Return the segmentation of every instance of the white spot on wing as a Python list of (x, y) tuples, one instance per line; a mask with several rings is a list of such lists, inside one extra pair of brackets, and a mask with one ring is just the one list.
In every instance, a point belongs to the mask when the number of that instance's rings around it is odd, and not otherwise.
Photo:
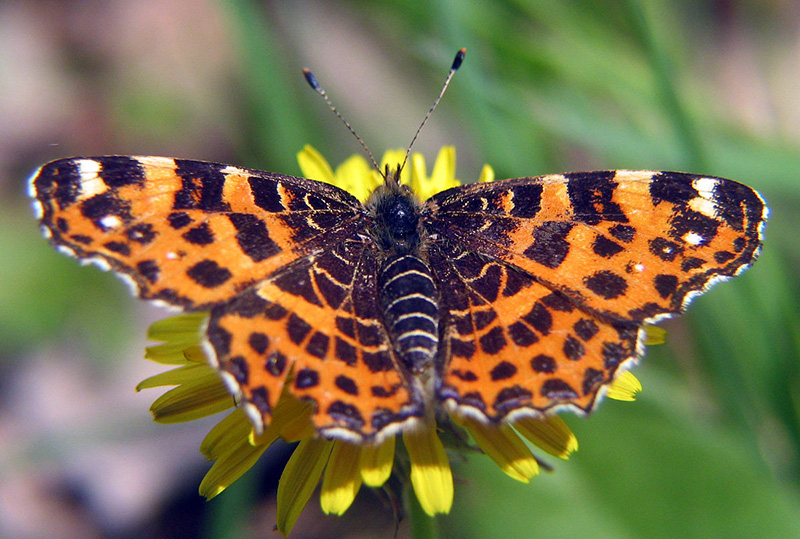
[(85, 182), (92, 179), (97, 178), (100, 172), (101, 166), (99, 162), (95, 160), (83, 159), (76, 162), (81, 181)]
[(689, 232), (684, 235), (683, 239), (687, 243), (696, 246), (701, 244), (705, 240), (702, 236), (694, 232)]
[(43, 204), (39, 201), (37, 200), (33, 200), (32, 205), (34, 212), (36, 218), (40, 220), (43, 217), (44, 213), (44, 208)]
[(225, 174), (240, 175), (249, 175), (249, 172), (243, 169), (233, 166), (229, 165), (224, 168), (220, 171)]
[(106, 229), (113, 229), (119, 227), (122, 223), (121, 219), (117, 216), (113, 215), (107, 215), (100, 219), (100, 224)]
[(689, 205), (691, 209), (706, 216), (714, 219), (717, 217), (716, 212), (717, 205), (711, 200), (701, 197), (696, 197), (689, 200)]
[(698, 178), (692, 182), (694, 189), (703, 197), (709, 199), (714, 199), (714, 190), (719, 183), (719, 180), (712, 178)]
[(175, 168), (175, 160), (172, 158), (153, 156), (137, 156), (133, 158), (143, 165), (161, 168)]
[(83, 200), (98, 195), (102, 194), (108, 191), (108, 187), (105, 182), (101, 178), (94, 176), (96, 177), (90, 177), (82, 180), (80, 198)]
[(638, 272), (642, 272), (645, 270), (645, 266), (643, 264), (639, 263), (637, 263), (634, 267), (634, 269)]
[[(58, 251), (68, 256), (72, 257), (77, 258), (77, 255), (75, 251), (71, 248), (64, 245), (57, 245), (56, 248)], [(47, 232), (50, 233), (49, 229)]]
[[(110, 271), (111, 267), (107, 260), (99, 257), (92, 257), (90, 258), (84, 258), (80, 259), (80, 264), (91, 264), (97, 267), (103, 271)], [(119, 274), (124, 280), (126, 276)]]

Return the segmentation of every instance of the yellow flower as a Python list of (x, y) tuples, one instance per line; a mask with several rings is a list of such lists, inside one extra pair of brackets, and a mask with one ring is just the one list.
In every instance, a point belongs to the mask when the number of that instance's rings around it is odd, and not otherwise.
[[(318, 435), (311, 421), (313, 407), (285, 390), (271, 415), (271, 422), (258, 434), (243, 409), (238, 408), (217, 370), (209, 365), (200, 345), (209, 313), (192, 313), (175, 316), (152, 324), (148, 337), (163, 343), (147, 348), (146, 358), (174, 368), (140, 382), (137, 389), (174, 385), (150, 406), (155, 420), (162, 423), (186, 421), (229, 410), (228, 414), (210, 431), (201, 444), (201, 453), (214, 463), (199, 486), (200, 494), (209, 499), (219, 494), (249, 469), (272, 443), (280, 438), (290, 442), (299, 442), (281, 476), (277, 496), (277, 529), (284, 535), (289, 533), (321, 480), (320, 502), (324, 513), (341, 515), (349, 508), (362, 486), (383, 487), (393, 474), (412, 488), (421, 509), (429, 515), (449, 512), (453, 502), (453, 479), (447, 452), (475, 448), (464, 441), (466, 432), (480, 451), (486, 454), (509, 476), (526, 483), (539, 472), (540, 462), (531, 452), (526, 440), (545, 452), (565, 460), (577, 447), (577, 440), (560, 416), (518, 417), (507, 424), (488, 424), (479, 418), (454, 412), (449, 417), (431, 409), (424, 419), (409, 423), (402, 432), (403, 450), (396, 450), (396, 436), (389, 436), (375, 444), (361, 445), (338, 439), (330, 440)], [(350, 192), (363, 201), (383, 181), (379, 173), (359, 156), (352, 157), (334, 170), (316, 150), (306, 145), (297, 157), (305, 177), (333, 184)], [(460, 185), (455, 176), (455, 148), (445, 147), (440, 152), (429, 177), (422, 155), (413, 154), (401, 174), (401, 182), (410, 186), (422, 200), (444, 189)], [(610, 387), (606, 396), (630, 401), (642, 387), (632, 375), (624, 371)], [(380, 167), (399, 165), (406, 155), (401, 150), (384, 154)], [(494, 172), (487, 164), (481, 172), (480, 181), (494, 181)], [(651, 344), (664, 337), (656, 330), (648, 330), (645, 344)]]

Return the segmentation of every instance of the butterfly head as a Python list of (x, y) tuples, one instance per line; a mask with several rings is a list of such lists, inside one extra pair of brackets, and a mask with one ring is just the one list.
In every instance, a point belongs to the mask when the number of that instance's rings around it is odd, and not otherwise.
[(410, 253), (415, 251), (420, 242), (420, 232), (419, 228), (421, 205), (419, 200), (409, 187), (400, 183), (400, 166), (392, 171), (387, 165), (385, 176), (385, 182), (372, 193), (366, 203), (367, 210), (373, 218), (372, 235), (383, 249), (400, 253)]

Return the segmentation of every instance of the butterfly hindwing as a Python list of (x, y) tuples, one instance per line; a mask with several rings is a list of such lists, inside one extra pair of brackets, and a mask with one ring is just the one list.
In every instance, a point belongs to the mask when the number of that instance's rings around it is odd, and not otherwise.
[(398, 425), (409, 417), (421, 415), (422, 409), (412, 403), (404, 373), (400, 368), (377, 306), (376, 260), (371, 244), (355, 236), (325, 251), (298, 261), (277, 272), (237, 299), (213, 309), (208, 330), (210, 341), (222, 370), (232, 376), (246, 403), (252, 405), (260, 420), (267, 420), (288, 381), (287, 390), (296, 397), (310, 401), (315, 405), (314, 424), (322, 432), (353, 440), (370, 440), (391, 424)]
[(443, 367), (440, 397), (497, 422), (511, 413), (523, 409), (539, 414), (568, 406), (581, 414), (591, 411), (601, 387), (610, 383), (619, 367), (637, 355), (638, 328), (635, 323), (615, 324), (580, 309), (566, 296), (545, 286), (532, 277), (501, 261), (491, 260), (453, 245), (442, 244), (431, 249), (431, 257), (440, 285), (445, 324), (445, 347), (450, 351)]

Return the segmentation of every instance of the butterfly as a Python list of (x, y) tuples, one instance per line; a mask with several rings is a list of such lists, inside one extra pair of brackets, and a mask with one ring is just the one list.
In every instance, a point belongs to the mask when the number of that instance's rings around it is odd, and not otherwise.
[(683, 312), (690, 300), (715, 283), (739, 274), (757, 258), (768, 209), (757, 191), (730, 179), (671, 172), (618, 170), (559, 174), (464, 185), (443, 191), (422, 202), (401, 180), (398, 166), (364, 203), (338, 187), (307, 179), (207, 162), (157, 157), (104, 156), (61, 159), (45, 165), (32, 177), (31, 186), (43, 231), (58, 250), (113, 271), (128, 281), (140, 297), (188, 311), (209, 311), (203, 339), (206, 352), (258, 429), (267, 424), (283, 391), (313, 404), (312, 421), (320, 434), (364, 444), (379, 441), (443, 407), (491, 424), (568, 409), (585, 415), (595, 407), (612, 381), (641, 357), (646, 325)]

